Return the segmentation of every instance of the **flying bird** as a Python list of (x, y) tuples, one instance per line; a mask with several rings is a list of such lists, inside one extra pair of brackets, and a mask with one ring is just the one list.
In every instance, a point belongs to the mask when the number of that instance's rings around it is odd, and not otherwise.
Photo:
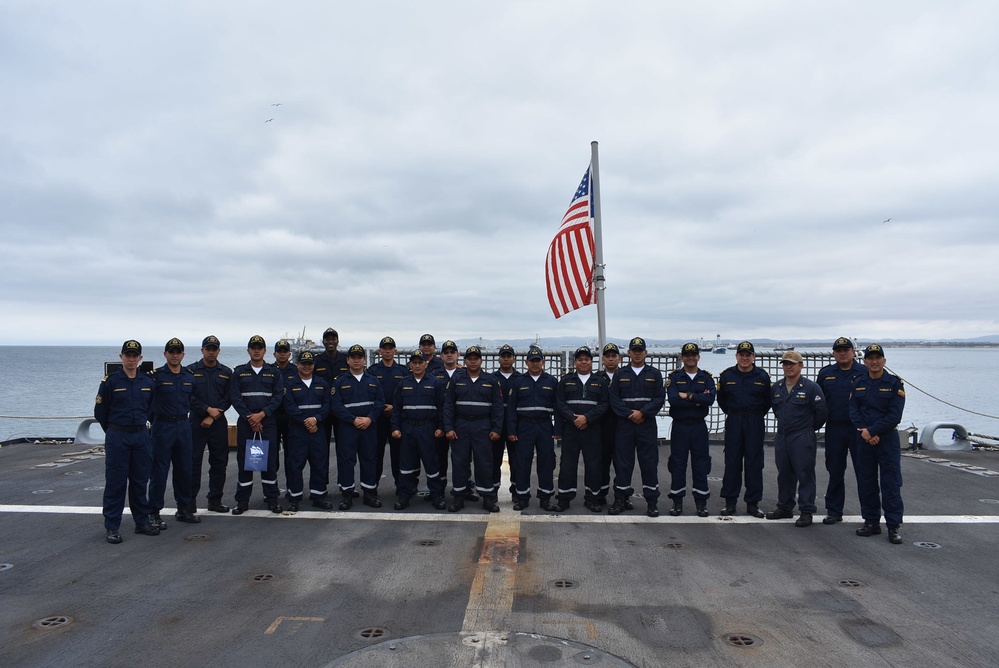
[(881, 222), (885, 223), (889, 222), (893, 219), (891, 218), (889, 218), (883, 221)]
[(282, 106), (283, 103), (273, 103), (269, 106), (276, 106), (274, 107), (281, 106)]
[(273, 118), (270, 118), (266, 120), (263, 122), (267, 123), (271, 122), (276, 119)]

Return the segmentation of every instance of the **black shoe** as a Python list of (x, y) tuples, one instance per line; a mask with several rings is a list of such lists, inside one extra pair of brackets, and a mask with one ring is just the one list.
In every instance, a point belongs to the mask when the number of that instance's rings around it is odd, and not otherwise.
[(525, 499), (524, 500), (518, 499), (514, 499), (513, 511), (521, 511), (529, 507), (529, 500)]
[(394, 504), (393, 509), (399, 511), (404, 510), (409, 507), (410, 503), (408, 499), (403, 499), (399, 498)]
[(831, 525), (842, 521), (842, 515), (827, 514), (827, 516), (821, 521), (825, 525)]
[(602, 512), (601, 504), (597, 501), (584, 501), (584, 507), (591, 511), (591, 512), (598, 513)]
[(355, 489), (351, 489), (349, 493), (352, 499), (353, 498), (360, 498), (361, 494), (357, 491)]
[(237, 506), (231, 511), (233, 515), (240, 515), (247, 511), (248, 511), (248, 502), (237, 502)]
[(288, 512), (298, 512), (300, 505), (298, 501), (289, 501), (288, 504)]
[(267, 507), (272, 513), (279, 514), (282, 512), (282, 508), (280, 504), (277, 500), (267, 500)]
[(452, 503), (447, 508), (449, 512), (458, 512), (464, 508), (464, 499), (460, 497), (454, 499)]
[(673, 506), (669, 512), (669, 516), (680, 516), (683, 511), (683, 504), (680, 502), (674, 502)]
[(482, 501), (483, 508), (489, 512), (499, 512), (500, 509), (495, 498), (484, 498)]
[(720, 512), (720, 516), (733, 516), (737, 514), (737, 507), (733, 504), (726, 504)]
[(192, 524), (201, 522), (201, 518), (195, 514), (188, 511), (184, 511), (178, 510), (175, 515), (176, 521), (187, 523), (192, 523)]
[(150, 525), (155, 527), (161, 531), (167, 529), (167, 524), (161, 518), (160, 513), (150, 513), (149, 516)]
[(438, 510), (444, 510), (448, 507), (445, 501), (442, 497), (437, 497), (430, 500), (434, 508)]
[(754, 504), (747, 504), (747, 514), (754, 517), (759, 518), (765, 518), (766, 514), (761, 510), (759, 509), (758, 505)]
[(210, 501), (207, 507), (208, 511), (219, 513), (227, 513), (231, 510), (229, 507), (224, 505), (218, 501)]
[(473, 492), (474, 491), (470, 491), (466, 493), (465, 500), (472, 503), (480, 501), (480, 497)]
[(633, 509), (631, 502), (625, 499), (616, 498), (612, 506), (608, 510), (609, 515), (617, 515), (624, 511)]
[(333, 510), (333, 503), (324, 497), (325, 498), (316, 498), (311, 500), (311, 505), (322, 510)]
[(559, 506), (554, 502), (550, 499), (541, 500), (540, 504), (543, 510), (550, 512), (559, 512)]
[(647, 505), (647, 515), (654, 518), (659, 516), (660, 514), (657, 504), (657, 502), (649, 501)]
[(196, 506), (192, 505), (188, 507), (187, 506), (186, 511), (189, 513), (193, 515), (197, 514), (198, 510)]
[(570, 507), (570, 500), (566, 499), (559, 499), (557, 505), (556, 512), (563, 512), (567, 511)]
[(382, 503), (378, 497), (374, 492), (365, 491), (362, 500), (363, 504), (373, 508), (378, 508), (382, 507)]
[(883, 533), (879, 524), (865, 523), (864, 525), (856, 530), (856, 535), (863, 537), (867, 537)]
[(765, 516), (767, 520), (776, 520), (793, 518), (793, 511), (779, 507), (774, 510), (766, 514)]
[(813, 521), (812, 513), (801, 511), (799, 518), (795, 522), (795, 526), (801, 528), (807, 527), (811, 525)]
[(158, 535), (160, 533), (160, 529), (150, 523), (151, 524), (136, 525), (135, 530), (135, 534), (142, 534), (152, 536)]
[(891, 544), (902, 544), (903, 540), (901, 536), (898, 528), (892, 528), (888, 530), (888, 539)]
[(345, 492), (338, 507), (339, 511), (346, 511), (352, 508), (354, 495), (350, 491)]
[(696, 513), (698, 517), (708, 517), (709, 513), (705, 505), (701, 504), (696, 505)]
[(122, 542), (122, 538), (118, 530), (114, 530), (108, 529), (106, 539), (108, 543), (113, 544), (119, 544)]
[(602, 507), (607, 505), (607, 498), (605, 497), (598, 497), (595, 502), (599, 507)]

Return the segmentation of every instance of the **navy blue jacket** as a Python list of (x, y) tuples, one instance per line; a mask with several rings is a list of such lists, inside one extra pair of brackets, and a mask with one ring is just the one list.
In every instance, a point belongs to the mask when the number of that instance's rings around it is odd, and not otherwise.
[(144, 426), (150, 417), (154, 383), (150, 375), (139, 372), (134, 379), (129, 378), (122, 369), (104, 378), (101, 383), (95, 400), (94, 417), (106, 432), (110, 424), (132, 427)]
[(283, 411), (290, 422), (301, 423), (310, 418), (315, 418), (318, 423), (323, 423), (329, 418), (330, 412), (331, 396), (330, 385), (324, 379), (313, 376), (311, 386), (307, 386), (300, 376), (296, 375), (285, 382), (283, 402)]
[(186, 418), (190, 412), (195, 381), (194, 374), (183, 366), (178, 374), (173, 372), (165, 365), (149, 373), (154, 383), (153, 400), (150, 409), (153, 423), (158, 418), (174, 418), (182, 416)]
[(769, 374), (762, 368), (755, 365), (747, 372), (742, 372), (735, 366), (726, 369), (720, 375), (717, 388), (717, 402), (722, 411), (729, 415), (752, 414), (765, 415), (771, 408), (770, 392), (772, 384)]
[(867, 429), (872, 436), (894, 432), (901, 420), (905, 402), (905, 391), (901, 379), (885, 371), (879, 379), (875, 380), (866, 374), (856, 380), (849, 408), (851, 423), (858, 429)]
[(490, 422), (490, 431), (498, 434), (502, 434), (504, 412), (500, 384), (494, 376), (488, 373), (481, 372), (476, 381), (472, 382), (466, 369), (459, 369), (447, 384), (443, 409), (443, 422), (445, 431), (454, 431), (457, 419), (467, 419), (488, 418)]
[(391, 414), (391, 427), (392, 431), (401, 430), (405, 421), (414, 420), (432, 420), (435, 424), (435, 429), (442, 429), (442, 409), (444, 401), (445, 390), (447, 383), (437, 377), (425, 373), (423, 378), (418, 382), (412, 374), (405, 376), (397, 385), (393, 399), (393, 410)]
[(231, 406), (230, 387), (232, 369), (218, 362), (214, 367), (207, 367), (202, 359), (186, 367), (194, 376), (194, 389), (191, 402), (192, 417), (200, 423), (207, 415), (207, 409), (211, 407), (216, 408), (224, 412)]
[(368, 371), (377, 378), (382, 387), (384, 397), (387, 404), (391, 404), (394, 400), (396, 389), (399, 383), (405, 376), (409, 374), (405, 366), (396, 360), (391, 367), (386, 366), (381, 360), (369, 367)]
[(341, 375), (349, 370), (346, 356), (338, 350), (333, 358), (324, 352), (315, 357), (314, 376), (321, 377), (331, 384)]
[(787, 434), (798, 431), (815, 431), (822, 427), (828, 415), (825, 398), (820, 387), (814, 382), (802, 376), (789, 392), (783, 378), (773, 385), (772, 404), (778, 427), (778, 434)]
[(284, 390), (283, 377), (279, 370), (272, 365), (265, 362), (259, 372), (255, 372), (250, 363), (237, 366), (234, 370), (230, 385), (230, 401), (240, 417), (246, 418), (253, 413), (263, 411), (267, 417), (272, 417), (283, 401)]
[(365, 371), (359, 380), (351, 373), (342, 374), (332, 386), (332, 412), (335, 418), (343, 423), (352, 424), (356, 417), (366, 417), (375, 422), (382, 414), (385, 406), (385, 400), (381, 385), (373, 375)]
[(849, 423), (850, 419), (849, 408), (850, 398), (857, 380), (867, 374), (866, 367), (854, 359), (851, 369), (841, 370), (837, 364), (827, 365), (819, 371), (816, 381), (824, 393), (829, 410), (828, 422)]
[(506, 410), (507, 434), (511, 436), (518, 436), (518, 422), (520, 418), (551, 422), (555, 413), (555, 404), (558, 381), (550, 374), (543, 370), (536, 381), (529, 373), (522, 374), (515, 379), (511, 385), (511, 391)]
[[(693, 379), (689, 377), (686, 371), (681, 368), (671, 373), (666, 382), (667, 394), (670, 405), (669, 414), (674, 420), (702, 420), (708, 415), (711, 405), (715, 402), (716, 388), (714, 380), (710, 374), (699, 368)], [(692, 398), (680, 398), (679, 393), (692, 393)]]
[(619, 368), (610, 386), (609, 399), (612, 410), (618, 417), (625, 418), (630, 416), (632, 410), (638, 410), (648, 419), (654, 419), (665, 404), (666, 392), (662, 372), (650, 365), (645, 365), (637, 375), (631, 366)]
[(573, 371), (566, 374), (558, 383), (556, 394), (556, 408), (555, 433), (562, 435), (566, 426), (574, 429), (575, 415), (584, 415), (590, 429), (605, 416), (609, 407), (609, 386), (606, 376), (591, 374), (585, 384), (581, 381), (577, 372)]

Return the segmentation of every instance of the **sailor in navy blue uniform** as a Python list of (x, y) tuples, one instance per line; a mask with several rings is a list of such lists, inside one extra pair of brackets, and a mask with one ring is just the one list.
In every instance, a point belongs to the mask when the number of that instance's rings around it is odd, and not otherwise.
[(160, 516), (164, 503), (165, 491), (171, 463), (173, 467), (173, 490), (177, 509), (175, 517), (179, 521), (189, 523), (200, 523), (200, 519), (191, 509), (194, 504), (191, 492), (192, 436), (189, 421), (189, 416), (195, 380), (192, 372), (182, 366), (184, 355), (184, 345), (178, 338), (172, 338), (165, 344), (164, 355), (167, 363), (150, 374), (154, 382), (153, 400), (151, 410), (153, 450), (153, 462), (148, 493), (151, 510), (150, 521), (162, 530), (168, 527)]
[(902, 544), (899, 528), (903, 521), (902, 482), (900, 458), (901, 450), (897, 427), (901, 420), (905, 402), (905, 392), (902, 380), (885, 370), (885, 358), (883, 348), (878, 344), (872, 344), (865, 349), (864, 358), (867, 373), (856, 380), (849, 406), (851, 420), (862, 441), (858, 446), (856, 464), (861, 510), (865, 524), (855, 532), (864, 537), (881, 533), (880, 522), (883, 509), (889, 540), (892, 544)]
[(385, 400), (381, 385), (373, 375), (365, 370), (366, 352), (362, 346), (354, 344), (347, 351), (349, 370), (335, 381), (332, 390), (332, 414), (339, 424), (337, 435), (336, 449), (338, 472), (338, 484), (343, 497), (339, 509), (346, 510), (351, 509), (354, 489), (354, 467), (360, 462), (360, 480), (364, 504), (377, 509), (382, 505), (377, 493), (376, 462), (376, 420), (384, 411)]
[(636, 457), (641, 471), (643, 494), (647, 503), (647, 514), (651, 517), (658, 517), (658, 499), (660, 495), (658, 475), (659, 456), (656, 417), (664, 405), (666, 396), (664, 380), (660, 370), (645, 364), (647, 349), (644, 338), (636, 337), (629, 342), (630, 366), (619, 370), (610, 386), (609, 398), (612, 410), (617, 417), (616, 421), (614, 465), (615, 469), (614, 503), (608, 510), (609, 514), (616, 515), (633, 507), (629, 499), (633, 495), (632, 480)]
[(857, 474), (857, 449), (861, 441), (850, 419), (849, 410), (850, 397), (857, 379), (867, 374), (867, 368), (855, 359), (854, 343), (848, 337), (839, 337), (832, 346), (835, 363), (825, 366), (820, 370), (816, 381), (825, 395), (829, 413), (824, 435), (825, 455), (825, 466), (829, 476), (825, 499), (826, 516), (822, 522), (827, 525), (842, 521), (845, 502), (845, 476), (848, 455)]
[(609, 405), (607, 379), (592, 373), (592, 352), (584, 345), (574, 352), (574, 371), (567, 373), (558, 383), (556, 395), (555, 435), (562, 440), (559, 467), (557, 496), (559, 512), (567, 510), (577, 491), (579, 457), (582, 453), (584, 465), (584, 506), (593, 512), (601, 512), (601, 507), (597, 500), (600, 492), (601, 458), (600, 424), (606, 416)]
[[(289, 341), (282, 339), (275, 343), (273, 355), (275, 360), (274, 365), (282, 376), (282, 386), (298, 375), (297, 366), (291, 360), (292, 353)], [(286, 444), (289, 438), (289, 421), (281, 404), (276, 411), (274, 416), (277, 426), (277, 446), (279, 455), (278, 462), (278, 471), (280, 471), (281, 454), (282, 450), (287, 458)]]
[[(441, 345), (440, 366), (432, 369), (429, 362), (427, 373), (442, 379), (446, 385), (460, 368), (458, 361), (459, 351), (456, 343), (451, 340), (447, 340)], [(442, 481), (446, 488), (450, 446), (449, 440), (445, 437), (437, 440), (438, 461), (441, 462), (440, 466)], [(466, 501), (478, 501), (479, 497), (475, 495), (473, 482), (470, 478), (466, 483)], [(421, 343), (421, 351), (429, 345)]]
[(531, 476), (532, 462), (536, 460), (538, 487), (537, 494), (542, 508), (548, 511), (558, 511), (558, 505), (553, 501), (555, 458), (553, 422), (558, 381), (544, 370), (544, 356), (540, 348), (531, 345), (526, 355), (528, 371), (512, 381), (506, 414), (508, 438), (516, 444), (516, 477), (513, 481), (515, 486), (513, 510), (518, 511), (528, 507), (531, 494)]
[(398, 488), (400, 476), (400, 441), (391, 435), (391, 418), (396, 387), (407, 372), (402, 364), (395, 362), (396, 344), (392, 337), (386, 336), (381, 339), (378, 352), (381, 359), (369, 368), (369, 372), (377, 378), (382, 387), (385, 398), (385, 406), (383, 414), (378, 418), (376, 425), (376, 478), (379, 482), (382, 478), (386, 443), (389, 447), (390, 464), (394, 485)]
[(190, 425), (192, 433), (192, 481), (191, 496), (192, 510), (196, 510), (197, 497), (200, 490), (204, 455), (207, 446), (209, 465), (209, 487), (207, 497), (207, 510), (214, 512), (227, 513), (231, 509), (221, 503), (223, 494), (229, 455), (227, 419), (225, 413), (231, 406), (230, 391), (232, 369), (218, 362), (220, 343), (217, 337), (210, 335), (203, 339), (201, 350), (203, 359), (188, 366), (194, 377), (194, 387), (191, 403)]
[(794, 524), (799, 527), (810, 527), (815, 509), (816, 486), (815, 463), (817, 442), (816, 432), (825, 423), (828, 413), (824, 395), (818, 385), (802, 375), (803, 357), (795, 351), (788, 351), (782, 356), (781, 363), (785, 376), (772, 387), (772, 405), (777, 422), (777, 432), (774, 439), (775, 459), (778, 471), (778, 501), (776, 509), (766, 514), (768, 520), (792, 518), (795, 505), (795, 491), (797, 487), (800, 516)]
[(411, 353), (409, 366), (412, 371), (396, 385), (391, 415), (392, 437), (400, 441), (400, 476), (394, 508), (400, 511), (408, 507), (411, 499), (417, 493), (421, 462), (426, 473), (430, 501), (437, 510), (446, 509), (444, 498), (444, 484), (441, 478), (435, 439), (444, 436), (441, 410), (443, 406), (446, 381), (426, 373), (426, 359), (421, 350)]
[(667, 395), (670, 406), (669, 413), (672, 419), (671, 438), (671, 451), (668, 462), (671, 478), (670, 496), (674, 503), (669, 515), (676, 516), (682, 514), (683, 499), (686, 494), (687, 467), (688, 455), (691, 463), (692, 491), (698, 517), (708, 517), (706, 502), (710, 495), (707, 479), (711, 466), (708, 431), (705, 420), (716, 395), (715, 382), (709, 373), (698, 368), (700, 356), (697, 343), (687, 342), (681, 348), (682, 367), (671, 373), (666, 381)]
[(490, 512), (498, 512), (499, 508), (496, 503), (495, 484), (492, 475), (492, 443), (499, 440), (502, 431), (503, 403), (499, 381), (492, 375), (481, 371), (481, 349), (477, 346), (471, 346), (464, 351), (465, 367), (456, 372), (446, 387), (443, 411), (443, 423), (446, 437), (450, 440), (453, 472), (452, 503), (447, 507), (450, 512), (460, 512), (469, 494), (468, 481), (471, 477), (471, 464), (474, 459), (475, 487), (482, 499), (483, 507)]
[[(336, 329), (328, 327), (323, 334), (322, 341), (325, 350), (315, 358), (314, 376), (322, 378), (332, 387), (339, 376), (348, 371), (348, 365), (346, 356), (338, 350), (339, 336)], [(329, 419), (324, 424), (324, 436), (327, 442), (335, 441), (336, 435), (340, 423), (335, 419)]]
[(235, 367), (230, 385), (230, 400), (239, 417), (237, 421), (237, 450), (238, 484), (235, 496), (236, 506), (231, 512), (237, 516), (248, 510), (252, 491), (254, 471), (244, 470), (247, 443), (250, 439), (269, 441), (267, 470), (259, 473), (266, 503), (271, 512), (278, 513), (282, 511), (279, 501), (279, 488), (277, 482), (278, 456), (276, 445), (277, 431), (274, 413), (283, 400), (284, 392), (283, 377), (276, 367), (265, 362), (266, 342), (262, 337), (255, 335), (249, 339), (247, 349), (250, 359), (248, 363)]
[(430, 333), (426, 333), (421, 336), (419, 340), (419, 348), (426, 358), (427, 362), (427, 373), (430, 375), (439, 375), (439, 371), (444, 368), (443, 360), (436, 353), (436, 344), (434, 336)]
[(508, 403), (513, 381), (522, 374), (514, 366), (516, 355), (514, 348), (507, 344), (503, 344), (499, 349), (499, 367), (493, 374), (500, 383), (504, 404), (504, 413), (503, 430), (499, 440), (493, 443), (493, 475), (495, 482), (494, 490), (498, 493), (502, 476), (502, 463), (505, 449), (507, 456), (511, 482), (510, 487), (511, 496), (515, 493), (515, 484), (516, 456), (516, 443), (509, 440), (507, 426), (509, 417), (507, 413)]
[(296, 375), (285, 381), (283, 403), (283, 409), (289, 423), (289, 436), (286, 448), (286, 499), (292, 512), (298, 512), (304, 493), (303, 473), (306, 462), (310, 467), (309, 486), (310, 501), (312, 505), (323, 510), (331, 510), (334, 505), (328, 500), (329, 442), (324, 439), (323, 424), (330, 418), (331, 388), (327, 380), (314, 376), (315, 356), (310, 350), (304, 350), (299, 353)]
[(755, 348), (750, 341), (742, 341), (736, 348), (737, 364), (723, 371), (720, 375), (717, 390), (718, 405), (726, 415), (724, 438), (725, 466), (721, 494), (726, 503), (720, 515), (728, 516), (737, 514), (736, 505), (743, 483), (743, 465), (745, 465), (745, 500), (748, 514), (760, 518), (766, 514), (758, 508), (763, 494), (764, 444), (765, 436), (765, 417), (770, 408), (771, 378), (765, 370), (755, 365)]
[(114, 544), (121, 543), (120, 526), (127, 491), (130, 510), (135, 524), (135, 532), (148, 535), (156, 535), (161, 531), (149, 522), (150, 508), (146, 494), (152, 463), (152, 441), (147, 426), (153, 394), (153, 380), (146, 374), (138, 372), (142, 349), (138, 341), (130, 340), (124, 342), (119, 356), (123, 367), (103, 379), (95, 399), (94, 416), (105, 432), (105, 471), (106, 481), (103, 496), (103, 511), (107, 542)]
[[(610, 473), (614, 458), (615, 447), (615, 434), (617, 426), (617, 418), (609, 404), (605, 418), (599, 422), (601, 449), (600, 486), (596, 501), (600, 506), (606, 505), (612, 479)], [(618, 346), (613, 343), (608, 343), (603, 347), (601, 360), (603, 368), (595, 372), (597, 376), (604, 378), (607, 382), (608, 390), (620, 368), (621, 357)]]

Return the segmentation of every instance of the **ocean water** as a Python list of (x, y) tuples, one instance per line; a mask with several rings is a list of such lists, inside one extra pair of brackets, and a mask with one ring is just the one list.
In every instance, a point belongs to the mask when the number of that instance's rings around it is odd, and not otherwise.
[[(107, 361), (118, 361), (119, 347), (52, 347), (0, 346), (0, 440), (22, 437), (73, 436), (82, 417), (92, 417), (95, 396)], [(999, 435), (999, 348), (890, 348), (886, 351), (888, 368), (906, 380), (907, 399), (901, 427), (912, 425), (920, 428), (930, 422), (941, 421), (955, 422), (976, 433)], [(724, 355), (707, 353), (702, 355), (701, 366), (715, 375), (735, 362), (735, 355), (730, 351)], [(231, 367), (246, 361), (245, 349), (223, 348), (219, 360)], [(159, 366), (163, 363), (162, 351), (146, 350), (145, 359)], [(977, 415), (949, 406), (941, 400), (996, 418)], [(192, 349), (184, 362), (192, 362), (200, 358), (200, 350)], [(60, 417), (65, 419), (39, 419), (42, 417)]]

